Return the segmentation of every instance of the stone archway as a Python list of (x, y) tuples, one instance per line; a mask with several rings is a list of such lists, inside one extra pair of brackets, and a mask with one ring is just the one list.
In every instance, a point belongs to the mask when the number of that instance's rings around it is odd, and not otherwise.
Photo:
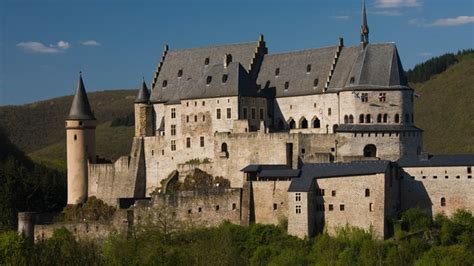
[(365, 157), (377, 157), (377, 149), (375, 145), (371, 144), (364, 146), (363, 155)]

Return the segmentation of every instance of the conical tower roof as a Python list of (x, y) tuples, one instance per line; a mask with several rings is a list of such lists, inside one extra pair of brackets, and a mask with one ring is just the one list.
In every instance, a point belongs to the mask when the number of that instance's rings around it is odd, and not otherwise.
[(137, 96), (135, 100), (135, 103), (147, 103), (149, 102), (150, 94), (146, 85), (145, 81), (143, 79), (142, 86), (139, 90)]
[(69, 114), (67, 118), (69, 120), (96, 120), (90, 106), (87, 95), (84, 85), (81, 73), (80, 74), (79, 79), (76, 91), (71, 107)]

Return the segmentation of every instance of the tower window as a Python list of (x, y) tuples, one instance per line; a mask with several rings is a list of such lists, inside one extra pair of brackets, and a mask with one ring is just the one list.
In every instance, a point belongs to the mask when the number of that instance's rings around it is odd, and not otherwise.
[(311, 64), (308, 64), (306, 68), (306, 72), (308, 73), (311, 72)]
[(280, 72), (280, 68), (276, 68), (275, 71), (275, 76), (279, 76)]
[(314, 79), (313, 83), (313, 87), (316, 88), (318, 86), (319, 80), (317, 77), (316, 79)]
[(77, 139), (77, 135), (75, 133), (74, 138), (75, 142)]
[(183, 71), (181, 68), (178, 72), (177, 76), (180, 77), (182, 77), (183, 73)]
[(295, 201), (299, 202), (300, 200), (301, 202), (301, 193), (296, 193), (295, 196)]
[(365, 197), (370, 197), (370, 189), (366, 188), (368, 189), (365, 189)]
[(278, 206), (275, 202), (273, 205), (273, 210), (277, 210)]
[(472, 168), (471, 167), (467, 167), (467, 173), (470, 174), (472, 173)]
[(231, 119), (231, 108), (228, 108), (226, 109), (227, 119)]
[(350, 79), (350, 83), (351, 85), (355, 83), (355, 77), (351, 77)]
[(225, 73), (222, 77), (222, 82), (225, 83), (226, 83), (226, 82), (228, 79), (228, 75), (226, 74)]
[(176, 118), (176, 109), (175, 108), (171, 108), (171, 118), (174, 119)]
[(200, 138), (200, 147), (204, 147), (204, 138), (202, 135)]
[(296, 205), (295, 210), (296, 214), (301, 214), (301, 205)]
[(196, 114), (194, 117), (194, 122), (197, 122), (198, 118)]
[(192, 138), (188, 137), (186, 139), (186, 147), (189, 148), (191, 147), (191, 139)]
[(445, 197), (442, 197), (440, 201), (442, 201), (440, 203), (442, 207), (445, 207), (446, 205), (446, 201)]
[(208, 64), (209, 66), (210, 60), (209, 57), (205, 58), (205, 62), (203, 63), (207, 66)]
[(289, 81), (286, 81), (284, 85), (284, 89), (287, 90), (289, 89)]
[(332, 112), (332, 109), (330, 108), (328, 108), (328, 116), (331, 116)]
[(163, 80), (162, 85), (163, 88), (167, 87), (167, 83), (168, 85), (167, 80)]
[(212, 81), (212, 76), (207, 76), (206, 80), (206, 84), (210, 84)]

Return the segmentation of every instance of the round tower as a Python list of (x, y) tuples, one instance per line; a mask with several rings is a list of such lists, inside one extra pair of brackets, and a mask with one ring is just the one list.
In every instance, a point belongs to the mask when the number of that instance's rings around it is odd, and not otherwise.
[(134, 102), (135, 124), (135, 137), (152, 136), (153, 134), (153, 112), (152, 107), (149, 102), (150, 94), (146, 85), (145, 81), (143, 79), (142, 85), (138, 92), (137, 96)]
[(67, 173), (68, 195), (67, 204), (81, 204), (87, 199), (88, 191), (88, 162), (95, 163), (96, 157), (95, 136), (96, 120), (90, 106), (82, 78), (82, 75), (80, 74), (77, 88), (70, 111), (65, 123), (67, 139)]

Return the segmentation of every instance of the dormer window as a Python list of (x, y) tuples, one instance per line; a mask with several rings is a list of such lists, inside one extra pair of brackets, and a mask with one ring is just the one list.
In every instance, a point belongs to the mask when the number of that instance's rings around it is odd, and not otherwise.
[(289, 86), (289, 81), (286, 81), (284, 85), (285, 90), (288, 90)]
[(275, 71), (275, 76), (279, 76), (280, 72), (280, 68), (276, 68)]
[(227, 74), (223, 74), (222, 78), (222, 82), (225, 83), (226, 83), (226, 82), (228, 79), (228, 75)]
[(318, 86), (319, 80), (317, 77), (316, 79), (314, 79), (313, 83), (313, 87), (316, 88)]
[(163, 88), (167, 87), (167, 80), (163, 80), (162, 86)]
[(205, 62), (204, 62), (206, 66), (209, 65), (210, 61), (209, 57), (208, 56), (205, 60)]
[(306, 68), (306, 72), (309, 73), (311, 72), (311, 64), (308, 64)]
[(177, 77), (178, 75), (178, 78), (182, 77), (183, 73), (183, 71), (181, 68), (178, 72)]
[(351, 85), (355, 83), (355, 77), (351, 77), (350, 79), (350, 83)]
[(206, 84), (210, 84), (212, 81), (212, 76), (207, 76), (206, 80)]

